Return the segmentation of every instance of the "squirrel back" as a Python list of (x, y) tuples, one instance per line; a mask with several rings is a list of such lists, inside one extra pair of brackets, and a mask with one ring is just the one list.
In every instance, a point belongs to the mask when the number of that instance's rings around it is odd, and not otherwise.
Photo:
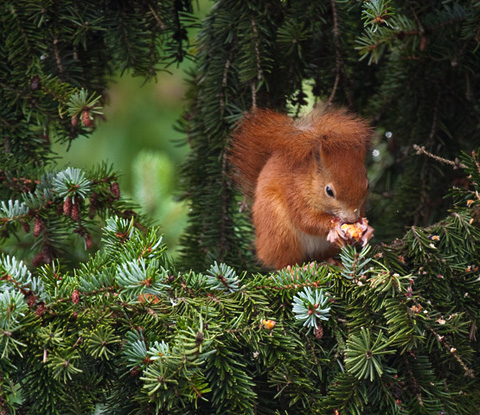
[(233, 178), (240, 190), (248, 197), (253, 197), (258, 177), (269, 158), (275, 153), (284, 157), (289, 164), (288, 168), (307, 162), (319, 151), (352, 150), (356, 149), (364, 158), (372, 131), (367, 122), (341, 108), (327, 109), (319, 108), (300, 118), (294, 119), (285, 114), (266, 109), (256, 109), (245, 116), (233, 134), (230, 146), (228, 159), (233, 168)]

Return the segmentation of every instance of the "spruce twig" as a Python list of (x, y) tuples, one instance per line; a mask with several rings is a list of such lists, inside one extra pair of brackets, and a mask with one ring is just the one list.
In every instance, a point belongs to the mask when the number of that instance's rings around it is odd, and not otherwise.
[(420, 146), (416, 144), (413, 144), (413, 148), (416, 150), (416, 154), (419, 155), (423, 154), (427, 156), (444, 164), (450, 165), (451, 166), (455, 168), (453, 169), (461, 168), (463, 169), (467, 167), (464, 163), (461, 162), (457, 159), (454, 161), (449, 160), (439, 156), (432, 154), (434, 153), (428, 152), (425, 148), (425, 146)]

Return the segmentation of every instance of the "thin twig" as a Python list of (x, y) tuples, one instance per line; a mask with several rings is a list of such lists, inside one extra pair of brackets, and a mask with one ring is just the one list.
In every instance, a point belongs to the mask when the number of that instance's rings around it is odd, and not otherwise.
[(157, 22), (157, 23), (162, 31), (166, 30), (166, 26), (165, 25), (160, 19), (150, 4), (148, 6), (152, 14)]
[(340, 40), (339, 42), (340, 32), (338, 22), (337, 12), (335, 2), (335, 0), (331, 0), (333, 19), (333, 38), (335, 47), (336, 61), (336, 67), (335, 72), (336, 72), (334, 84), (330, 95), (327, 101), (327, 106), (331, 105), (332, 102), (336, 93), (337, 88), (339, 83), (342, 64), (342, 58), (340, 52)]
[(439, 335), (432, 327), (429, 327), (429, 329), (436, 337), (439, 342), (445, 349), (451, 353), (460, 365), (464, 370), (465, 371), (464, 375), (470, 378), (475, 378), (474, 371), (467, 366), (456, 351), (456, 348), (452, 347), (447, 341), (444, 336)]
[(475, 150), (473, 150), (472, 153), (472, 158), (474, 161), (477, 168), (477, 170), (480, 174), (480, 165), (478, 159), (477, 154)]
[(255, 109), (257, 107), (256, 98), (256, 82), (252, 81), (251, 83), (251, 87), (252, 103), (252, 109)]
[(256, 57), (257, 71), (258, 69), (257, 76), (257, 80), (260, 82), (263, 77), (263, 71), (261, 67), (260, 53), (259, 48), (259, 41), (258, 32), (255, 21), (253, 18), (251, 19), (252, 29), (255, 35), (255, 51)]
[(222, 78), (222, 90), (219, 95), (220, 101), (220, 112), (222, 116), (222, 118), (225, 110), (225, 102), (224, 93), (226, 90), (228, 78), (228, 73), (230, 66), (231, 63), (230, 58), (226, 61)]
[(64, 70), (62, 62), (61, 63), (60, 53), (58, 49), (58, 44), (59, 40), (58, 40), (57, 36), (54, 36), (53, 45), (54, 53), (57, 66), (60, 74), (63, 74)]
[(427, 143), (432, 143), (434, 139), (437, 129), (438, 121), (438, 117), (440, 98), (440, 93), (438, 93), (437, 96), (434, 109), (433, 116), (431, 131), (430, 132)]
[(424, 36), (425, 30), (417, 14), (413, 5), (412, 6), (412, 1), (409, 1), (409, 6), (411, 11), (414, 16), (416, 22), (419, 29), (419, 34), (423, 36)]
[(423, 154), (435, 160), (445, 164), (451, 165), (454, 169), (459, 168), (465, 168), (468, 167), (457, 159), (454, 160), (456, 161), (452, 161), (439, 156), (433, 154), (427, 151), (424, 146), (420, 146), (416, 144), (413, 144), (413, 148), (416, 150), (416, 154), (419, 155)]
[[(420, 36), (426, 33), (430, 33), (435, 32), (442, 29), (447, 26), (463, 22), (466, 18), (454, 18), (454, 19), (434, 26), (425, 28), (422, 26), (421, 30), (407, 30), (393, 31), (389, 37), (369, 46), (370, 49), (375, 49), (379, 47), (383, 43), (389, 43), (393, 39), (402, 39), (408, 36)], [(434, 59), (432, 56), (428, 57), (432, 60), (442, 60), (440, 59)]]
[[(218, 252), (219, 261), (222, 262), (229, 249), (228, 238), (227, 236), (229, 227), (228, 226), (228, 218), (227, 211), (231, 201), (230, 198), (230, 193), (228, 190), (227, 186), (223, 186), (221, 196), (222, 213), (220, 224), (220, 236)], [(228, 177), (228, 158), (226, 153), (224, 152), (222, 156), (222, 177)]]
[[(263, 71), (261, 65), (259, 46), (258, 32), (255, 21), (252, 17), (251, 21), (252, 29), (255, 35), (255, 50), (257, 70), (257, 79), (260, 83), (263, 77)], [(256, 108), (256, 90), (257, 86), (255, 81), (252, 81), (251, 85), (252, 97), (252, 108)]]

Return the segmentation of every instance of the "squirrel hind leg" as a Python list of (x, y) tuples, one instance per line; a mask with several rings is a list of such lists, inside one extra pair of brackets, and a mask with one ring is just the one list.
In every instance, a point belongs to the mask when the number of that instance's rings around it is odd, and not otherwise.
[(264, 241), (264, 235), (257, 237), (256, 245), (257, 251), (257, 257), (263, 265), (278, 270), (290, 266), (303, 263), (304, 259), (301, 252), (298, 249), (298, 245), (293, 241), (283, 240), (281, 245), (274, 245), (269, 241)]
[(256, 249), (257, 257), (261, 263), (265, 266), (276, 269), (280, 269), (290, 265), (301, 263), (305, 260), (298, 233), (291, 222), (286, 211), (277, 203), (273, 202), (266, 197), (258, 197), (253, 206), (253, 221), (256, 232)]

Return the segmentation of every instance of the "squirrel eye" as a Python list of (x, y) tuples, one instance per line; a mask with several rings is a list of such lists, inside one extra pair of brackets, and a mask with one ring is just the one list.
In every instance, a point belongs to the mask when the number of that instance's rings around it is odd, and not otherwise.
[(330, 186), (326, 186), (325, 191), (328, 196), (334, 198), (335, 196), (333, 191)]

